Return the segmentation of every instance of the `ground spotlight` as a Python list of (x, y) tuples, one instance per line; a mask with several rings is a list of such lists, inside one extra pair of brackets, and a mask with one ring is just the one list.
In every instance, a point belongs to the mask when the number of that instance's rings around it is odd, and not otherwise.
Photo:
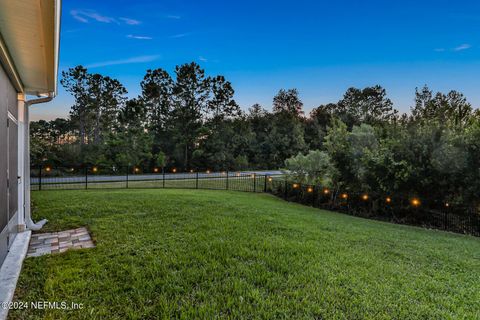
[(421, 201), (417, 198), (413, 198), (411, 201), (411, 205), (415, 207), (419, 207), (421, 205)]

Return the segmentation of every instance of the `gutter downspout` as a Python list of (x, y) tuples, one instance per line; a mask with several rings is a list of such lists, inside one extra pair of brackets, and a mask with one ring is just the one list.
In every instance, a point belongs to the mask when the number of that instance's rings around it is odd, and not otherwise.
[(53, 92), (52, 92), (47, 95), (49, 96), (36, 99), (26, 101), (24, 106), (25, 110), (25, 151), (24, 163), (25, 169), (25, 186), (24, 190), (25, 208), (25, 219), (26, 227), (31, 230), (36, 231), (40, 230), (49, 220), (44, 219), (36, 223), (32, 219), (31, 214), (30, 191), (30, 139), (29, 108), (31, 105), (45, 103), (50, 102), (55, 96)]

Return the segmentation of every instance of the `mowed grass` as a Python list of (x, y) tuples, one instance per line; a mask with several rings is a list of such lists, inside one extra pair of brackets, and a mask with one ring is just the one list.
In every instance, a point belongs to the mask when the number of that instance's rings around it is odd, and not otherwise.
[(480, 239), (472, 237), (361, 219), (289, 203), (265, 194), (199, 190), (91, 190), (34, 192), (35, 217), (49, 219), (45, 232), (88, 225), (96, 242), (96, 248), (26, 259), (17, 288), (15, 301), (64, 301), (84, 304), (83, 310), (15, 310), (10, 312), (10, 319), (46, 318), (51, 319), (133, 319), (256, 318), (271, 319), (294, 318), (317, 319), (480, 319)]

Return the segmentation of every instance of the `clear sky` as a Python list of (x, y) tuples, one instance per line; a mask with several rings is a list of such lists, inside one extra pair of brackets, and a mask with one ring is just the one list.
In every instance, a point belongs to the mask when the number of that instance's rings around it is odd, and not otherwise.
[[(307, 111), (321, 104), (338, 101), (349, 86), (363, 87), (378, 84), (386, 88), (389, 96), (400, 111), (408, 111), (413, 102), (415, 88), (428, 84), (434, 91), (446, 91), (453, 89), (463, 92), (475, 107), (480, 106), (480, 1), (412, 0), (391, 1), (383, 0), (295, 0), (243, 0), (239, 1), (185, 0), (64, 0), (61, 37), (60, 71), (81, 64), (91, 71), (118, 78), (126, 87), (131, 98), (140, 93), (140, 82), (147, 69), (161, 67), (172, 73), (175, 65), (193, 61), (199, 62), (209, 75), (222, 74), (234, 84), (237, 101), (244, 110), (257, 102), (270, 109), (273, 95), (281, 88), (298, 88)], [(59, 95), (53, 102), (32, 108), (31, 117), (35, 120), (67, 116), (73, 99), (60, 87)]]

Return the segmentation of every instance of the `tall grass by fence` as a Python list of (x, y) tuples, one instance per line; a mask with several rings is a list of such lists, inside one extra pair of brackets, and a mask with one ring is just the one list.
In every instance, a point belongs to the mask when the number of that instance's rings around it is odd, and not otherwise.
[(94, 166), (85, 166), (81, 167), (43, 167), (31, 168), (31, 191), (60, 190), (138, 188), (162, 188), (205, 189), (271, 193), (286, 200), (356, 216), (402, 224), (412, 225), (480, 236), (480, 216), (478, 211), (455, 204), (428, 202), (421, 199), (389, 196), (375, 193), (350, 193), (330, 190), (324, 187), (316, 185), (304, 185), (286, 179), (280, 171), (244, 172), (196, 172), (192, 170), (188, 172), (164, 172), (159, 168), (149, 168), (133, 167), (121, 168)]

